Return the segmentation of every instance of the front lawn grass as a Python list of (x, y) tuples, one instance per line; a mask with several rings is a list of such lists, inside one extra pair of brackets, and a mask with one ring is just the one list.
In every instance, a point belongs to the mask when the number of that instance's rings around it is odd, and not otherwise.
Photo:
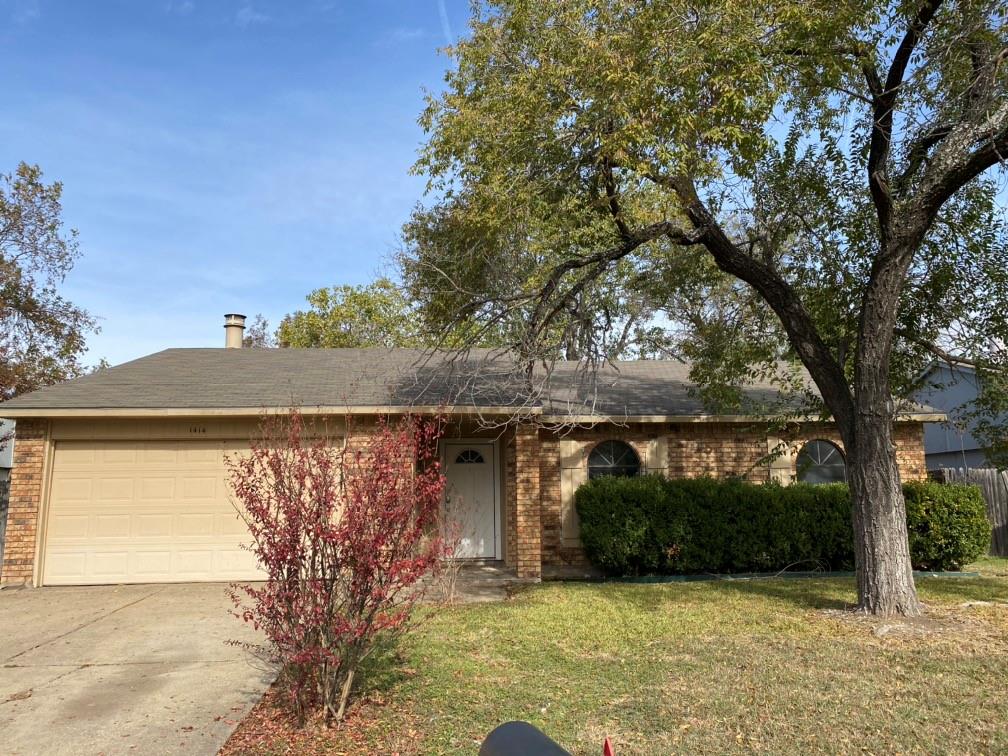
[(851, 579), (763, 580), (648, 585), (571, 583), (535, 585), (506, 602), (437, 609), (397, 652), (371, 664), (362, 697), (345, 724), (327, 731), (314, 727), (296, 733), (269, 698), (255, 710), (227, 746), (230, 753), (475, 753), (482, 738), (497, 724), (510, 719), (529, 720), (574, 753), (599, 754), (604, 736), (611, 736), (618, 754), (760, 752), (979, 753), (1008, 751), (1008, 564), (984, 563), (980, 578), (926, 578), (917, 582), (930, 611), (921, 622), (858, 619), (846, 611), (856, 598)]
[(1004, 557), (984, 556), (979, 559), (974, 563), (963, 569), (978, 572), (982, 575), (991, 576), (1008, 577), (1008, 558)]

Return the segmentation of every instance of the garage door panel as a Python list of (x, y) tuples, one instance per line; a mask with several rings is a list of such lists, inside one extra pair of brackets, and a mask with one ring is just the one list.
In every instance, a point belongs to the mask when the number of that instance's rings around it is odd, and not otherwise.
[(184, 549), (175, 552), (173, 570), (176, 574), (199, 576), (213, 572), (213, 549)]
[(112, 445), (99, 449), (98, 460), (98, 464), (111, 467), (120, 466), (134, 466), (138, 461), (138, 456), (139, 448), (135, 445), (121, 443)]
[[(67, 551), (58, 548), (48, 550), (46, 556), (46, 568), (66, 578), (66, 583), (84, 582), (83, 578), (87, 573), (86, 565), (87, 555), (79, 551)], [(74, 581), (74, 577), (79, 578)]]
[(119, 575), (129, 573), (128, 569), (130, 553), (128, 549), (120, 550), (97, 550), (87, 555), (89, 573), (99, 577), (114, 579)]
[(58, 441), (55, 449), (50, 495), (43, 573), (44, 584), (64, 584), (236, 580), (263, 579), (253, 555), (241, 546), (249, 540), (247, 528), (233, 507), (222, 448), (240, 448), (240, 442), (205, 441), (193, 442), (112, 442)]
[(96, 450), (92, 448), (58, 448), (56, 452), (55, 460), (65, 469), (76, 467), (90, 467), (95, 464), (96, 456)]
[(145, 501), (165, 500), (170, 501), (175, 498), (176, 484), (176, 480), (172, 477), (160, 477), (156, 478), (148, 477), (144, 477), (141, 481), (141, 496)]
[(97, 540), (111, 540), (120, 541), (124, 539), (129, 539), (132, 534), (131, 522), (133, 518), (128, 512), (119, 514), (101, 514), (95, 515), (91, 518), (88, 536)]
[(149, 579), (171, 577), (171, 562), (172, 552), (168, 549), (157, 551), (151, 551), (139, 550), (134, 553), (132, 569), (133, 574)]
[(168, 513), (152, 513), (154, 514), (134, 515), (134, 525), (133, 534), (139, 538), (169, 538), (173, 535), (172, 530), (172, 515)]
[(103, 477), (98, 480), (94, 498), (91, 503), (101, 503), (106, 502), (113, 503), (117, 501), (133, 503), (135, 495), (135, 482), (133, 478), (111, 477)]
[(87, 504), (93, 499), (93, 480), (81, 477), (54, 477), (51, 488), (51, 496), (65, 503), (77, 502)]
[(215, 517), (213, 513), (188, 513), (179, 515), (176, 519), (177, 525), (176, 535), (183, 537), (209, 537), (217, 535), (215, 527)]
[(245, 574), (248, 570), (256, 568), (256, 561), (254, 555), (243, 549), (235, 549), (230, 551), (219, 551), (215, 553), (216, 563), (216, 570), (222, 574), (237, 575)]
[(48, 532), (50, 540), (77, 540), (82, 541), (88, 538), (90, 516), (85, 513), (75, 514), (65, 513), (51, 516)]
[(164, 466), (175, 467), (179, 462), (179, 453), (177, 448), (165, 445), (147, 444), (141, 450), (139, 463), (145, 466)]
[(187, 501), (198, 500), (212, 500), (216, 498), (218, 494), (217, 486), (218, 480), (212, 477), (187, 477), (182, 480), (182, 498)]
[(227, 515), (222, 515), (218, 517), (219, 527), (219, 532), (223, 535), (240, 536), (246, 534), (248, 529), (245, 522), (235, 511)]
[(187, 466), (199, 465), (216, 467), (222, 463), (224, 451), (224, 445), (220, 444), (218, 448), (205, 448), (203, 449), (191, 447), (182, 449), (181, 454), (182, 462)]

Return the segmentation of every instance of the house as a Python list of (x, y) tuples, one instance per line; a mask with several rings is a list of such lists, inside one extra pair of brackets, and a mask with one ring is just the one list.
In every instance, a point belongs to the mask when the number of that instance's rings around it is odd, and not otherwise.
[(13, 462), (13, 444), (14, 422), (0, 420), (0, 565), (2, 565), (6, 527), (8, 500), (8, 483)]
[[(740, 476), (752, 481), (843, 480), (844, 460), (835, 429), (828, 423), (804, 422), (785, 438), (767, 432), (767, 424), (752, 416), (710, 414), (693, 394), (685, 365), (664, 361), (630, 361), (602, 371), (593, 390), (577, 379), (576, 364), (560, 363), (546, 388), (529, 403), (519, 377), (494, 361), (401, 349), (241, 349), (242, 316), (226, 317), (226, 349), (170, 349), (0, 404), (0, 413), (18, 424), (2, 582), (39, 585), (256, 579), (260, 575), (251, 554), (240, 547), (247, 534), (229, 496), (223, 457), (246, 446), (264, 409), (277, 411), (296, 403), (306, 415), (327, 416), (338, 434), (366, 434), (377, 416), (445, 411), (450, 421), (441, 446), (450, 499), (463, 528), (462, 557), (500, 561), (523, 577), (538, 578), (544, 566), (584, 564), (573, 500), (576, 488), (593, 475), (653, 472), (673, 476)], [(941, 417), (923, 407), (902, 416), (895, 430), (899, 464), (904, 479), (925, 477), (922, 422)], [(776, 395), (770, 385), (751, 388), (754, 397)]]
[(13, 443), (14, 423), (9, 421), (0, 419), (0, 484), (4, 483), (9, 479), (9, 475), (13, 462)]
[(986, 448), (974, 434), (976, 422), (964, 416), (978, 396), (980, 390), (977, 374), (972, 366), (962, 362), (933, 361), (917, 380), (922, 386), (913, 396), (915, 401), (933, 408), (947, 415), (947, 419), (939, 422), (928, 422), (924, 424), (925, 459), (928, 470), (936, 470), (942, 468), (964, 468), (969, 469), (989, 467)]

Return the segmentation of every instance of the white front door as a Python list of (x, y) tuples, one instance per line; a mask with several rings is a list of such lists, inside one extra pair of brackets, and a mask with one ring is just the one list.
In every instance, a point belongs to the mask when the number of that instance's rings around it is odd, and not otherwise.
[(446, 482), (445, 509), (446, 519), (457, 524), (459, 540), (457, 556), (469, 558), (498, 558), (498, 523), (496, 493), (496, 468), (493, 442), (474, 443), (451, 442), (445, 444), (445, 463)]

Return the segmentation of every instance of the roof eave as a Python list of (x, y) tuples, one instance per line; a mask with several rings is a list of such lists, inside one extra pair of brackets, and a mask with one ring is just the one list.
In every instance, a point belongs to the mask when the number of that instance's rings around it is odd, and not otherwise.
[[(642, 415), (545, 413), (539, 408), (496, 406), (480, 407), (470, 406), (400, 405), (359, 405), (355, 406), (319, 405), (300, 407), (301, 413), (307, 415), (367, 415), (438, 414), (476, 416), (536, 416), (540, 422), (549, 424), (650, 423), (740, 423), (777, 420), (779, 416), (742, 415), (738, 414), (648, 414)], [(263, 414), (276, 414), (288, 412), (289, 407), (143, 408), (5, 408), (0, 404), (0, 417), (11, 419), (75, 419), (118, 418), (123, 419), (213, 417), (257, 417)], [(942, 422), (948, 419), (945, 413), (923, 412), (919, 413), (901, 413), (896, 417), (898, 422)], [(804, 415), (789, 419), (795, 422), (811, 423), (824, 421), (819, 416)]]
[[(12, 419), (49, 418), (134, 418), (179, 417), (257, 417), (263, 414), (277, 414), (289, 412), (290, 407), (205, 407), (131, 408), (6, 408), (0, 405), (0, 417)], [(510, 415), (518, 412), (520, 408), (495, 406), (482, 407), (464, 406), (404, 405), (359, 405), (355, 406), (320, 405), (298, 407), (303, 415), (352, 415), (437, 414), (498, 415), (505, 414)]]
[[(776, 421), (782, 418), (778, 415), (771, 416), (755, 415), (719, 414), (669, 415), (601, 415), (545, 414), (540, 417), (542, 422), (555, 423), (573, 423), (577, 424), (606, 422), (615, 423), (737, 423), (760, 421)], [(942, 422), (948, 419), (945, 413), (899, 413), (896, 418), (897, 422)], [(801, 415), (785, 419), (790, 422), (810, 423), (833, 422), (830, 420), (823, 420), (819, 415)]]

